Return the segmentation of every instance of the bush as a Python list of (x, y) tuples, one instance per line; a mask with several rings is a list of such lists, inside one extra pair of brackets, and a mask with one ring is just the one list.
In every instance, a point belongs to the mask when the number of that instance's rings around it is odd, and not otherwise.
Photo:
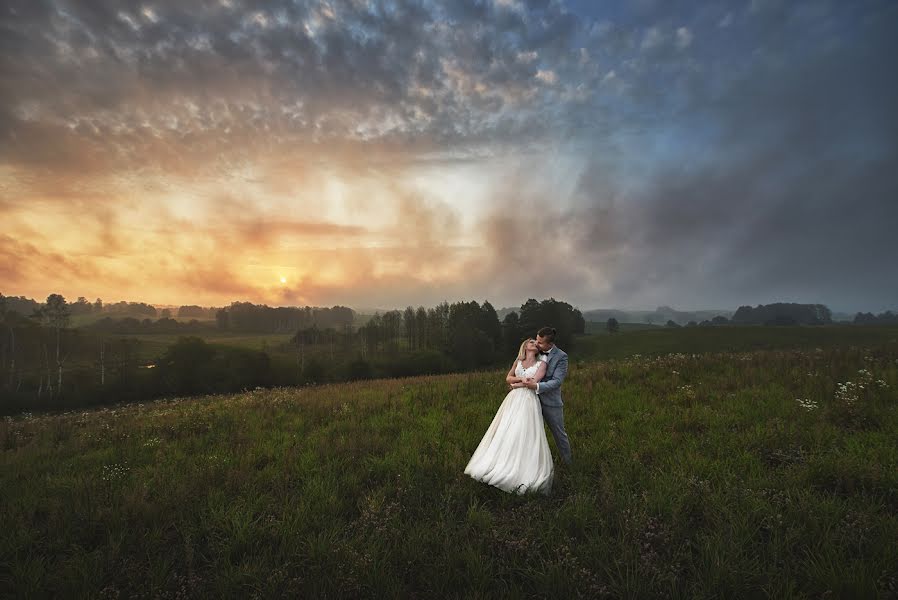
[(361, 356), (358, 356), (346, 365), (346, 378), (351, 381), (368, 379), (372, 378), (373, 373), (372, 371), (371, 364)]
[(430, 350), (413, 353), (394, 360), (384, 366), (385, 370), (391, 377), (400, 377), (443, 373), (451, 370), (451, 364), (443, 354), (436, 351)]

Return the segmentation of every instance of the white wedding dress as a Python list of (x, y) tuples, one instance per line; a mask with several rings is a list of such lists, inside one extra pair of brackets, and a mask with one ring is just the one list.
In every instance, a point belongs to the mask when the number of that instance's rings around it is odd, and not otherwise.
[[(539, 398), (533, 389), (526, 388), (514, 388), (507, 394), (464, 471), (474, 479), (495, 486), (504, 491), (511, 493), (539, 492), (548, 494), (552, 484), (554, 467), (545, 431)], [(520, 359), (515, 369), (515, 376), (523, 378), (535, 376), (539, 362), (525, 370)]]

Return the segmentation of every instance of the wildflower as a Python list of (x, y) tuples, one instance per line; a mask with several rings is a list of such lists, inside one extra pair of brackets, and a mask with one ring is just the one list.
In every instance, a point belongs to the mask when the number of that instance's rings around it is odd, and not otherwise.
[(124, 478), (130, 468), (126, 463), (122, 464), (115, 463), (108, 465), (103, 465), (102, 470), (102, 480), (109, 482), (116, 481)]
[(817, 403), (809, 399), (799, 399), (801, 398), (795, 400), (801, 407), (808, 411), (811, 411), (819, 408)]

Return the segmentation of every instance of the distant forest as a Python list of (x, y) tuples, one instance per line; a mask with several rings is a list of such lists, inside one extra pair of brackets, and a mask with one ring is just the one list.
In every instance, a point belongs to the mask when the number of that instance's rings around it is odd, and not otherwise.
[[(272, 307), (237, 301), (221, 308), (184, 305), (173, 311), (138, 302), (88, 302), (83, 296), (71, 304), (60, 294), (51, 294), (45, 302), (0, 295), (0, 411), (7, 412), (29, 408), (63, 408), (169, 396), (225, 392), (280, 385), (304, 385), (371, 378), (441, 373), (504, 366), (522, 341), (546, 324), (558, 329), (557, 345), (569, 351), (587, 328), (587, 322), (617, 334), (623, 321), (611, 316), (601, 325), (594, 320), (601, 311), (583, 313), (564, 301), (530, 299), (515, 310), (502, 309), (502, 317), (489, 302), (445, 302), (430, 308), (421, 306), (378, 313), (366, 320), (347, 307)], [(824, 325), (833, 322), (830, 310), (822, 304), (779, 303), (740, 307), (730, 316), (681, 312), (678, 317), (703, 314), (706, 318), (688, 321), (685, 326), (772, 325)], [(898, 324), (898, 315), (889, 311), (879, 314), (857, 313), (854, 324)], [(674, 319), (667, 319), (666, 327), (681, 327)], [(660, 307), (659, 316), (674, 310)]]
[[(445, 302), (432, 308), (414, 307), (377, 314), (360, 327), (353, 324), (357, 315), (349, 307), (275, 307), (239, 302), (214, 310), (214, 321), (176, 321), (167, 314), (155, 320), (148, 318), (156, 308), (142, 303), (120, 303), (114, 311), (99, 301), (68, 303), (61, 294), (51, 294), (44, 303), (0, 296), (0, 408), (5, 412), (30, 408), (66, 408), (169, 396), (226, 392), (279, 385), (303, 385), (378, 377), (440, 373), (505, 365), (522, 340), (547, 324), (558, 329), (557, 344), (569, 350), (575, 343), (576, 336), (584, 333), (585, 323), (580, 311), (563, 301), (531, 299), (500, 321), (490, 302)], [(80, 327), (71, 326), (72, 317), (87, 311), (105, 316)], [(159, 334), (177, 334), (164, 349), (149, 355), (147, 350), (158, 346)], [(223, 336), (248, 340), (247, 348), (215, 342)], [(258, 348), (258, 341), (274, 333), (280, 341)], [(208, 319), (209, 313), (187, 309)]]

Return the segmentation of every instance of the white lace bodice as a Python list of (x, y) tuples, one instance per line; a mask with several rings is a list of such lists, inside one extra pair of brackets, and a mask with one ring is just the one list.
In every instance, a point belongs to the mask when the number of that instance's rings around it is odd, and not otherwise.
[(533, 377), (536, 373), (541, 361), (539, 360), (528, 368), (523, 368), (522, 361), (518, 359), (517, 365), (515, 371), (515, 376), (520, 378), (529, 377)]

